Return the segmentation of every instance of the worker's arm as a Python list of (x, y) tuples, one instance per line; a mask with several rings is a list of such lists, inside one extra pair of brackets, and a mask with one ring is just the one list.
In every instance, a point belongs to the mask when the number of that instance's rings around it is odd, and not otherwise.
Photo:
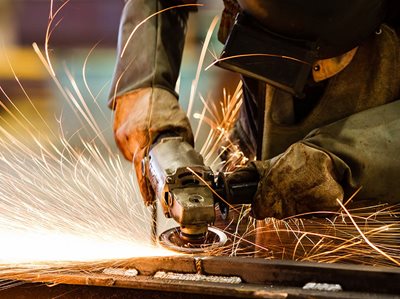
[(372, 200), (371, 204), (378, 202), (396, 203), (400, 201), (400, 185), (398, 181), (400, 162), (398, 151), (400, 147), (400, 100), (358, 113), (327, 126), (322, 127), (313, 131), (302, 141), (294, 144), (282, 154), (271, 160), (252, 162), (250, 169), (257, 171), (261, 179), (252, 206), (253, 215), (260, 220), (266, 217), (283, 218), (299, 214), (318, 211), (335, 211), (340, 208), (337, 199), (341, 201), (349, 198), (357, 189), (362, 187), (356, 198)]
[(122, 16), (119, 31), (119, 36), (117, 52), (117, 62), (110, 94), (111, 104), (112, 107), (114, 98), (123, 95), (139, 88), (152, 87), (157, 87), (165, 89), (174, 94), (175, 85), (179, 72), (184, 45), (187, 19), (188, 20), (189, 8), (176, 8), (159, 13), (163, 10), (173, 6), (183, 4), (182, 1), (152, 0), (128, 0), (125, 5)]
[[(278, 123), (280, 114), (275, 114), (275, 118), (267, 118), (268, 129), (273, 139), (268, 140), (267, 149), (278, 153), (276, 158), (264, 161), (251, 162), (248, 171), (253, 171), (259, 176), (260, 181), (253, 205), (253, 213), (256, 218), (274, 217), (281, 218), (309, 212), (324, 211), (337, 211), (340, 207), (336, 199), (345, 202), (361, 187), (360, 192), (352, 199), (351, 204), (362, 205), (373, 205), (378, 202), (385, 203), (400, 202), (400, 189), (399, 178), (400, 161), (398, 153), (400, 146), (400, 74), (399, 69), (400, 55), (399, 40), (394, 31), (384, 24), (380, 33), (373, 36), (359, 47), (356, 56), (348, 66), (329, 80), (323, 96), (309, 115), (297, 124), (286, 125), (285, 122)], [(276, 92), (276, 105), (282, 104), (286, 98)], [(301, 134), (299, 138), (294, 138), (289, 134), (298, 129)], [(295, 139), (287, 146), (287, 140), (291, 138)], [(278, 150), (281, 145), (283, 140), (284, 150)], [(289, 105), (287, 112), (294, 111)]]
[(174, 89), (179, 72), (185, 37), (186, 26), (189, 10), (185, 8), (176, 8), (160, 12), (174, 5), (182, 4), (188, 1), (146, 0), (128, 0), (126, 4), (122, 15), (118, 41), (117, 62), (111, 89), (109, 106), (115, 109), (114, 128), (115, 138), (117, 144), (126, 158), (134, 163), (140, 188), (145, 201), (149, 204), (153, 199), (153, 195), (146, 178), (142, 173), (142, 160), (147, 154), (151, 145), (160, 134), (168, 134), (180, 136), (189, 143), (193, 144), (193, 137), (188, 119), (178, 103)]

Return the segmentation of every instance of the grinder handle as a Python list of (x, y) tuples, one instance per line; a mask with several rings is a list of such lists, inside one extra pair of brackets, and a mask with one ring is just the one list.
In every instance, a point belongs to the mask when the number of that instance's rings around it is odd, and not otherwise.
[(244, 204), (251, 204), (256, 193), (258, 187), (259, 177), (258, 173), (254, 172), (247, 172), (245, 173), (241, 172), (240, 175), (234, 173), (230, 174), (220, 172), (216, 181), (215, 192), (226, 201), (221, 200), (219, 197), (215, 196), (215, 202), (219, 202), (218, 203), (221, 213), (221, 215), (224, 220), (227, 218), (229, 210), (229, 205)]

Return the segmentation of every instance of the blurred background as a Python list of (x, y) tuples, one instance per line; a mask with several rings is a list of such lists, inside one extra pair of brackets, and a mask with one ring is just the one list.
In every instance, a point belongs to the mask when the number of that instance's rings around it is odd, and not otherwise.
[[(83, 126), (76, 120), (75, 113), (68, 105), (32, 47), (32, 43), (36, 42), (43, 53), (46, 30), (51, 6), (55, 10), (66, 1), (34, 0), (0, 0), (0, 85), (4, 92), (0, 91), (0, 101), (10, 109), (15, 110), (14, 104), (45, 134), (47, 128), (34, 114), (26, 96), (15, 77), (20, 81), (26, 92), (51, 127), (62, 127), (63, 132), (71, 135)], [(87, 104), (104, 131), (111, 144), (113, 144), (111, 131), (112, 113), (106, 106), (115, 60), (115, 50), (120, 16), (124, 5), (124, 0), (71, 0), (62, 9), (54, 22), (56, 26), (49, 42), (50, 56), (56, 75), (64, 89), (73, 89), (67, 76), (68, 72), (72, 75)], [(202, 45), (213, 18), (221, 15), (223, 7), (222, 1), (209, 0), (203, 1), (204, 7), (199, 8), (199, 12), (191, 14), (181, 71), (180, 100), (183, 108), (187, 109), (191, 84), (195, 75)], [(210, 71), (202, 72), (198, 91), (206, 98), (221, 99), (223, 87), (236, 86), (238, 77), (214, 67)], [(20, 125), (4, 111), (4, 106), (0, 111), (2, 125), (9, 124), (15, 129)], [(223, 46), (216, 40), (218, 25), (208, 49), (219, 54)], [(94, 102), (84, 83), (82, 70), (87, 59), (85, 72), (86, 80), (90, 90), (96, 97), (98, 105)], [(200, 112), (203, 106), (198, 99), (192, 113)], [(212, 55), (207, 53), (204, 67), (213, 61)], [(197, 120), (192, 119), (192, 126), (196, 126)], [(24, 136), (23, 128), (19, 131)]]

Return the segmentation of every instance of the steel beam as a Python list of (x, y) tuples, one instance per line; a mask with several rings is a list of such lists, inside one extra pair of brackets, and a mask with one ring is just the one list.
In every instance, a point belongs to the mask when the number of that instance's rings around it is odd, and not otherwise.
[[(110, 298), (110, 294), (118, 296), (133, 298), (139, 297), (144, 298), (276, 298), (400, 298), (400, 269), (338, 264), (322, 264), (302, 262), (267, 260), (257, 258), (172, 256), (174, 257), (163, 257), (137, 258), (110, 263), (96, 264), (96, 270), (84, 271), (78, 269), (88, 269), (88, 264), (77, 265), (73, 268), (54, 268), (35, 273), (18, 269), (18, 275), (12, 275), (12, 269), (8, 269), (7, 274), (0, 270), (0, 278), (11, 280), (16, 286), (0, 291), (0, 298), (26, 298), (24, 294), (31, 292), (44, 292), (42, 297), (36, 294), (34, 298), (45, 298), (52, 297), (56, 291), (74, 294), (79, 297), (88, 295), (89, 298)], [(154, 276), (160, 271), (176, 273), (197, 274), (198, 279), (191, 280), (173, 279), (173, 275), (166, 278), (158, 278)], [(103, 270), (111, 265), (115, 269), (135, 269), (139, 272), (137, 276), (115, 275), (106, 274)], [(209, 276), (240, 277), (241, 283), (227, 283), (218, 279), (205, 281), (200, 278)], [(313, 283), (314, 288), (304, 288), (308, 283)], [(334, 291), (329, 291), (330, 286), (334, 286)], [(42, 286), (52, 284), (52, 288)]]

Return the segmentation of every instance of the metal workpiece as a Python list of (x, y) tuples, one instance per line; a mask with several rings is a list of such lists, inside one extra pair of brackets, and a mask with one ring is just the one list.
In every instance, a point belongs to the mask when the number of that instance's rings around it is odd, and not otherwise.
[[(0, 279), (13, 281), (15, 287), (0, 290), (0, 298), (28, 298), (35, 294), (35, 298), (46, 298), (63, 295), (63, 298), (75, 298), (79, 295), (91, 298), (106, 298), (122, 296), (126, 298), (185, 298), (400, 298), (400, 269), (338, 264), (322, 264), (302, 262), (268, 260), (256, 258), (185, 256), (135, 258), (122, 261), (97, 264), (93, 271), (88, 270), (90, 264), (82, 264), (75, 267), (61, 268), (53, 267), (47, 271), (42, 270), (37, 274), (27, 271), (19, 272), (18, 279), (9, 272), (0, 275)], [(52, 288), (40, 287), (39, 283), (51, 284)], [(111, 265), (116, 269), (103, 271)], [(27, 296), (27, 289), (32, 292)], [(59, 289), (60, 293), (55, 292)]]

